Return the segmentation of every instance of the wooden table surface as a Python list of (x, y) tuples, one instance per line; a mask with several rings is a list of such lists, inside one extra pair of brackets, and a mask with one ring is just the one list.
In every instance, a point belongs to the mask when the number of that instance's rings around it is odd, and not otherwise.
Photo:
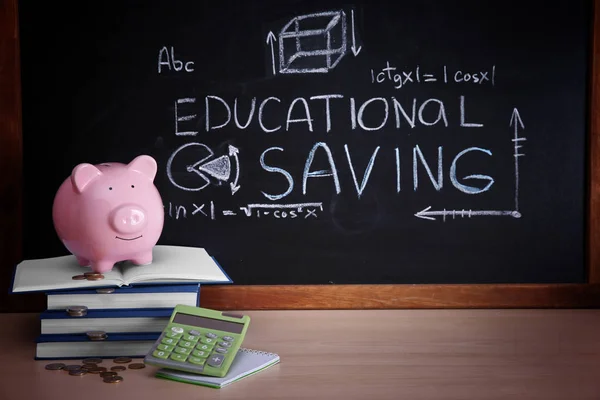
[(39, 331), (38, 314), (0, 314), (0, 337), (3, 343), (0, 361), (0, 400), (79, 399), (87, 400), (146, 399), (359, 399), (363, 400), (398, 399), (416, 400), (423, 399), (532, 399), (555, 400), (600, 399), (600, 310), (362, 310), (340, 311), (249, 311), (252, 321), (244, 343), (246, 347), (279, 353), (281, 364), (220, 389), (215, 389), (154, 378), (155, 367), (123, 371), (124, 381), (118, 384), (106, 384), (96, 375), (73, 377), (62, 371), (48, 371), (43, 368), (49, 361), (34, 361), (34, 340)]

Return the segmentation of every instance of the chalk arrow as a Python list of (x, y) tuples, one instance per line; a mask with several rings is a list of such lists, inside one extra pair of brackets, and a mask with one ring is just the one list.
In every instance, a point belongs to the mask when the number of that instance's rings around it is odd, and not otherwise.
[(451, 216), (454, 220), (456, 217), (467, 218), (471, 218), (475, 216), (510, 216), (516, 218), (520, 218), (521, 214), (517, 211), (479, 210), (464, 210), (466, 209), (458, 210), (442, 210), (438, 211), (434, 210), (430, 211), (431, 207), (430, 206), (414, 214), (418, 218), (435, 221), (437, 216), (441, 216), (445, 222), (447, 216)]
[(352, 38), (352, 44), (351, 49), (355, 57), (356, 56), (360, 53), (362, 47), (360, 46), (356, 47), (355, 29), (354, 16), (354, 10), (351, 10)]
[(269, 32), (267, 36), (266, 43), (270, 45), (271, 49), (272, 67), (272, 71), (274, 76), (276, 73), (275, 65), (274, 44), (277, 39), (276, 38), (276, 37), (272, 31), (269, 31)]
[(229, 155), (230, 157), (234, 157), (236, 164), (236, 172), (234, 182), (230, 182), (230, 187), (232, 195), (233, 195), (240, 189), (240, 185), (238, 185), (239, 176), (240, 172), (240, 165), (238, 156), (239, 150), (239, 149), (234, 146), (230, 145), (229, 145), (228, 149)]
[(517, 124), (521, 126), (522, 129), (524, 129), (524, 125), (520, 116), (519, 112), (517, 108), (514, 108), (512, 113), (509, 126), (513, 126), (513, 123), (516, 131), (518, 128)]

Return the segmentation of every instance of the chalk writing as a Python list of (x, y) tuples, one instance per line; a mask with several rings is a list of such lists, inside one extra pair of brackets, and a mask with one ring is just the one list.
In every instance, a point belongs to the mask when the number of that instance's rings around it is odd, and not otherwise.
[[(319, 213), (323, 211), (323, 203), (319, 202), (280, 204), (273, 203), (265, 204), (255, 203), (249, 204), (235, 208), (229, 208), (217, 210), (214, 201), (206, 203), (199, 204), (192, 202), (188, 205), (174, 203), (169, 201), (165, 209), (166, 216), (171, 219), (178, 220), (197, 218), (208, 220), (217, 220), (217, 214), (220, 218), (237, 216), (249, 218), (255, 218), (268, 217), (276, 219), (313, 219), (318, 218)], [(206, 210), (207, 203), (210, 207), (210, 211)]]
[[(355, 195), (360, 201), (373, 187), (372, 181), (382, 182), (399, 196), (407, 186), (412, 193), (433, 189), (436, 194), (456, 191), (473, 197), (494, 189), (495, 179), (485, 171), (463, 161), (466, 156), (472, 160), (496, 157), (491, 150), (475, 143), (461, 149), (428, 142), (400, 146), (387, 141), (366, 148), (353, 142), (331, 145), (325, 138), (359, 132), (372, 135), (378, 132), (396, 134), (429, 131), (433, 128), (454, 129), (451, 134), (482, 131), (490, 121), (468, 108), (477, 101), (460, 94), (452, 98), (445, 96), (406, 96), (374, 95), (360, 97), (338, 91), (303, 94), (290, 97), (265, 94), (261, 97), (238, 97), (234, 94), (210, 93), (179, 98), (174, 101), (174, 134), (179, 137), (199, 136), (198, 127), (211, 134), (228, 134), (233, 130), (245, 131), (252, 135), (266, 134), (279, 139), (283, 133), (305, 132), (326, 137), (316, 139), (303, 150), (297, 145), (290, 153), (284, 144), (266, 145), (256, 158), (242, 160), (251, 171), (259, 167), (258, 177), (268, 178), (268, 190), (257, 182), (252, 186), (258, 199), (271, 202), (216, 208), (214, 202), (191, 201), (188, 205), (168, 203), (167, 215), (174, 220), (195, 217), (209, 219), (241, 217), (288, 219), (314, 219), (323, 209), (323, 203), (279, 203), (287, 198), (312, 198), (316, 195)], [(268, 32), (265, 41), (271, 75), (326, 73), (337, 67), (350, 48), (355, 58), (362, 51), (354, 9), (350, 9), (347, 23), (347, 12), (341, 10), (312, 13), (291, 17), (282, 27)], [(241, 164), (238, 148), (230, 144), (223, 155), (200, 142), (188, 142), (175, 149), (166, 163), (166, 173), (172, 185), (185, 192), (199, 192), (213, 185), (216, 191), (228, 187), (232, 197), (240, 190)], [(413, 85), (468, 85), (482, 87), (496, 85), (496, 65), (460, 67), (441, 65), (397, 66), (386, 60), (383, 65), (367, 69), (371, 85), (401, 89)], [(524, 138), (519, 136), (519, 129), (525, 129), (517, 108), (511, 114), (510, 125), (514, 132), (512, 137), (515, 174), (515, 206), (513, 210), (478, 210), (461, 208), (434, 210), (429, 206), (411, 215), (429, 221), (488, 216), (510, 216), (519, 219), (519, 159)], [(193, 71), (193, 63), (175, 55), (173, 47), (164, 47), (159, 53), (159, 71)], [(387, 171), (392, 163), (396, 170)], [(349, 175), (352, 181), (341, 181)], [(314, 179), (326, 182), (317, 185)], [(413, 182), (404, 184), (402, 178)]]
[[(239, 98), (229, 99), (216, 95), (208, 95), (204, 97), (204, 115), (200, 115), (191, 108), (195, 102), (196, 98), (185, 100), (192, 105), (188, 109), (189, 114), (183, 117), (176, 113), (176, 121), (190, 121), (205, 118), (205, 131), (213, 131), (234, 126), (238, 129), (256, 132), (272, 133), (279, 131), (289, 131), (295, 126), (306, 127), (306, 131), (313, 132), (316, 125), (324, 126), (327, 133), (335, 127), (332, 121), (338, 121), (339, 124), (347, 122), (352, 130), (360, 130), (369, 132), (387, 129), (413, 129), (419, 126), (457, 126), (465, 128), (484, 127), (484, 123), (467, 121), (467, 101), (465, 95), (460, 95), (453, 101), (434, 98), (400, 100), (394, 97), (374, 97), (361, 100), (336, 93), (293, 98), (287, 105), (278, 97), (270, 96), (261, 100), (254, 97), (249, 100), (249, 104), (241, 105)], [(338, 109), (338, 113), (334, 114), (331, 106), (332, 102), (341, 102), (344, 107)], [(198, 132), (182, 133), (176, 124), (175, 135), (196, 135)], [(454, 120), (450, 119), (448, 109), (459, 111), (451, 114)], [(364, 121), (366, 115), (370, 115), (371, 125)], [(240, 123), (242, 111), (244, 115), (244, 124)], [(316, 115), (325, 115), (322, 121)], [(255, 112), (257, 102), (259, 113)], [(324, 109), (324, 113), (317, 112)], [(272, 121), (279, 121), (276, 125)], [(469, 116), (469, 120), (475, 119)]]
[(445, 65), (439, 67), (427, 68), (417, 65), (409, 69), (400, 69), (386, 60), (385, 67), (369, 69), (370, 78), (370, 82), (374, 84), (389, 84), (396, 89), (400, 89), (408, 85), (413, 84), (433, 83), (438, 82), (442, 84), (454, 84), (487, 85), (495, 86), (496, 74), (496, 66), (492, 65), (491, 67), (473, 71), (454, 70)]
[[(280, 31), (276, 40), (274, 33), (268, 32), (267, 43), (271, 49), (273, 66), (275, 62), (273, 52), (274, 40), (278, 42), (279, 73), (284, 74), (325, 73), (337, 66), (347, 51), (347, 36), (346, 16), (345, 12), (340, 10), (323, 12), (303, 15), (292, 18)], [(353, 52), (358, 53), (355, 46)], [(314, 29), (315, 24), (320, 27)]]
[(166, 45), (159, 50), (158, 59), (158, 73), (161, 74), (164, 69), (178, 72), (183, 70), (186, 72), (194, 72), (194, 61), (186, 61), (186, 62), (176, 59), (174, 48), (172, 45), (170, 48), (170, 52)]
[[(171, 183), (176, 187), (185, 191), (199, 191), (204, 189), (211, 184), (211, 177), (219, 182), (226, 182), (230, 179), (232, 171), (232, 163), (230, 159), (234, 158), (235, 173), (233, 182), (228, 183), (232, 195), (236, 193), (241, 187), (238, 183), (240, 174), (240, 165), (238, 155), (239, 149), (231, 145), (228, 146), (228, 154), (213, 158), (214, 152), (206, 145), (202, 143), (192, 142), (181, 146), (172, 153), (167, 162), (166, 167), (166, 173)], [(176, 177), (181, 178), (186, 181), (186, 185), (177, 183)], [(190, 179), (190, 174), (194, 175), (196, 179)], [(188, 157), (184, 157), (186, 152), (189, 152)], [(176, 163), (176, 168), (172, 165)], [(180, 157), (183, 161), (179, 162)], [(188, 184), (187, 181), (193, 182)]]

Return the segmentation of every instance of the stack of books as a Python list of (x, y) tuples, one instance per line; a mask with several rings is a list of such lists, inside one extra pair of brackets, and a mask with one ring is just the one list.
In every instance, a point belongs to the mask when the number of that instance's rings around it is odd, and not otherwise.
[(128, 262), (116, 264), (112, 270), (102, 274), (104, 278), (99, 280), (77, 279), (72, 278), (92, 272), (90, 268), (79, 266), (73, 255), (45, 259), (25, 260), (16, 266), (11, 293), (45, 292), (47, 299), (47, 309), (40, 314), (40, 333), (36, 341), (36, 359), (110, 358), (122, 356), (135, 357), (144, 357), (160, 335), (170, 318), (175, 306), (179, 304), (199, 306), (201, 284), (233, 283), (214, 258), (209, 255), (204, 248), (156, 245), (153, 251), (153, 261), (151, 265), (137, 266)]

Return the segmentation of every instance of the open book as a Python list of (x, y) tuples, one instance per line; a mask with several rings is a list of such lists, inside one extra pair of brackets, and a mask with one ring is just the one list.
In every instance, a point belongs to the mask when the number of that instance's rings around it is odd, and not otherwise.
[(24, 260), (16, 266), (12, 289), (12, 293), (106, 287), (120, 287), (124, 285), (147, 284), (224, 283), (232, 282), (216, 261), (202, 248), (179, 246), (166, 246), (156, 245), (153, 250), (153, 264), (138, 266), (127, 262), (115, 264), (111, 271), (103, 273), (104, 279), (95, 281), (89, 280), (72, 280), (73, 276), (91, 272), (91, 268), (79, 266), (74, 255), (42, 259)]

